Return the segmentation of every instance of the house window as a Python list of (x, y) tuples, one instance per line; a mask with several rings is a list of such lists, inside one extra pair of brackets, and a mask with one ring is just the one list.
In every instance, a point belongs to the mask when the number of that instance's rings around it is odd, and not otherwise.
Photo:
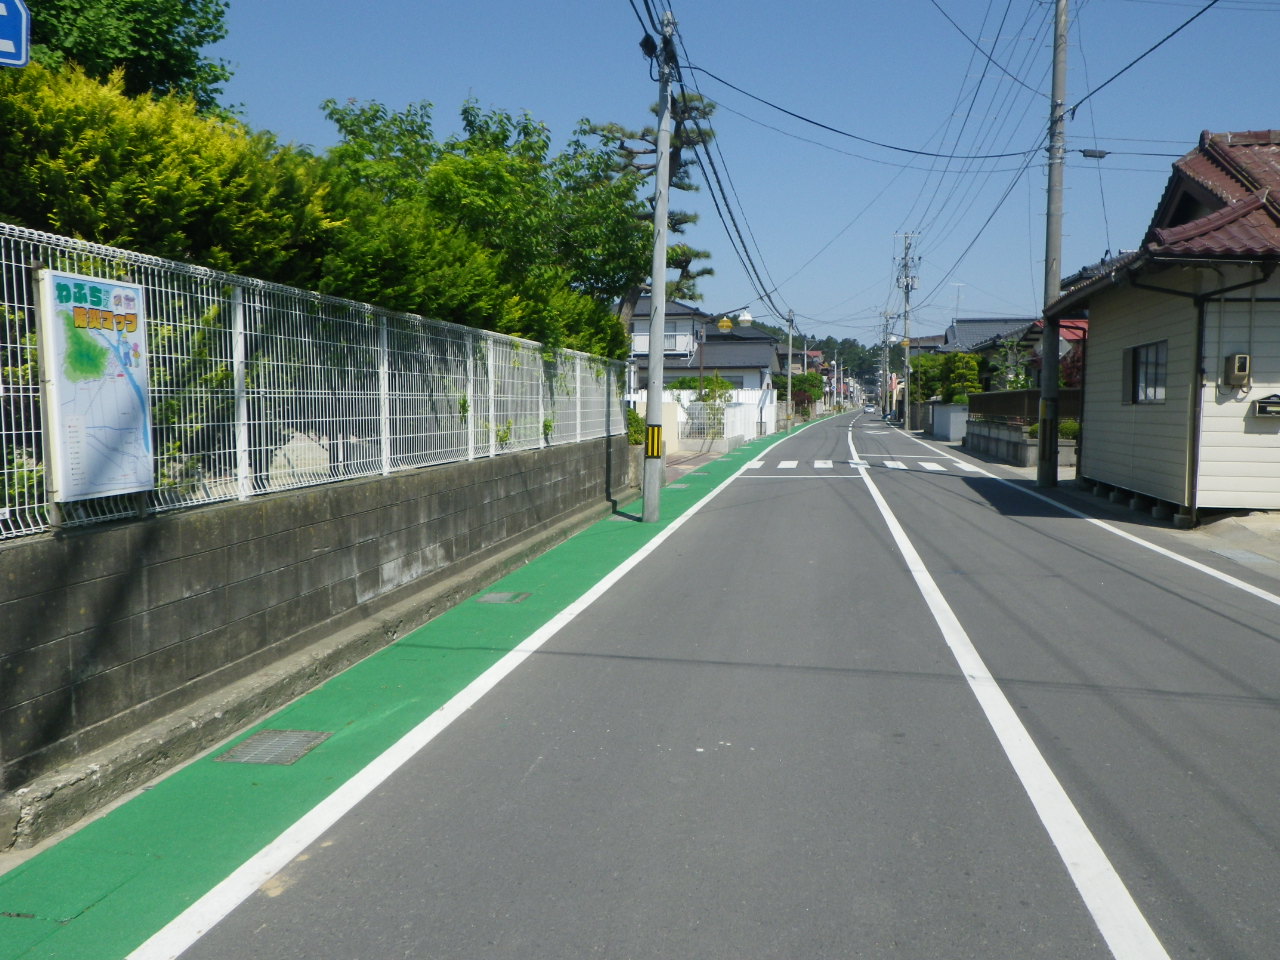
[(677, 326), (675, 321), (667, 320), (664, 327), (664, 353), (671, 353), (676, 352), (678, 347), (677, 336)]
[(1162, 404), (1166, 401), (1167, 359), (1168, 340), (1128, 348), (1124, 351), (1123, 378), (1123, 402), (1135, 404)]

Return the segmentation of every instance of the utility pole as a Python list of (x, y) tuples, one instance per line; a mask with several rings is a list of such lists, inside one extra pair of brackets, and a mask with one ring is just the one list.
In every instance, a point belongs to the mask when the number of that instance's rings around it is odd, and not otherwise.
[(888, 396), (889, 380), (889, 349), (888, 338), (892, 316), (886, 312), (883, 317), (881, 360), (880, 395), (880, 406), (883, 419), (887, 419), (890, 409)]
[(664, 363), (668, 216), (670, 180), (670, 144), (672, 129), (671, 83), (677, 63), (673, 41), (675, 22), (672, 13), (668, 10), (663, 16), (663, 36), (656, 54), (659, 77), (659, 120), (654, 198), (654, 247), (653, 251), (649, 333), (645, 453), (642, 478), (643, 522), (658, 522), (660, 515), (659, 504), (665, 471), (662, 432), (662, 406), (664, 382)]
[(788, 333), (787, 389), (787, 425), (788, 433), (791, 429), (794, 406), (792, 391), (792, 369), (793, 365), (792, 354), (792, 334), (794, 326), (794, 310), (789, 310), (787, 315)]
[[(1060, 295), (1063, 203), (1063, 177), (1065, 161), (1065, 118), (1068, 0), (1056, 0), (1050, 120), (1049, 130), (1044, 307), (1048, 307)], [(1039, 429), (1037, 471), (1037, 487), (1053, 487), (1057, 484), (1059, 407), (1059, 324), (1056, 316), (1052, 319), (1045, 313), (1042, 324)]]
[(904, 364), (903, 425), (905, 430), (910, 431), (910, 377), (911, 373), (910, 352), (910, 300), (911, 292), (918, 285), (918, 279), (913, 272), (915, 264), (910, 254), (913, 234), (904, 234), (904, 252), (897, 282), (903, 292), (904, 302), (903, 316), (904, 330)]

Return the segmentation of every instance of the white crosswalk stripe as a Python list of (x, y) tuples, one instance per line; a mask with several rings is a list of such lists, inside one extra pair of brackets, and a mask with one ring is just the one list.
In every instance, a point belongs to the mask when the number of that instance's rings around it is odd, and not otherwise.
[[(846, 465), (851, 470), (880, 467), (895, 470), (907, 470), (918, 469), (930, 472), (939, 472), (960, 471), (974, 473), (983, 473), (982, 467), (958, 460), (948, 460), (939, 462), (916, 457), (905, 456), (900, 459), (890, 459), (882, 455), (868, 455), (860, 458), (839, 462), (842, 467)], [(812, 470), (835, 470), (836, 462), (828, 459), (812, 460)], [(776, 470), (799, 470), (800, 460), (780, 460), (776, 466)], [(760, 470), (768, 466), (768, 460), (755, 460), (747, 463), (746, 468), (750, 470)]]

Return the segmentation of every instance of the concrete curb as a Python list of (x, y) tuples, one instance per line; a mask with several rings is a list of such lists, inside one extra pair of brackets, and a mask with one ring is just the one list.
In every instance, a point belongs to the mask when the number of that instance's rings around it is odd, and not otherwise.
[(0, 798), (0, 852), (29, 848), (209, 749), (373, 653), (381, 649), (612, 512), (612, 506), (605, 502), (553, 520), (521, 535), (518, 542), (471, 559), (464, 568), (412, 583), (364, 608), (316, 626), (297, 638), (304, 648), (259, 671), (29, 783)]

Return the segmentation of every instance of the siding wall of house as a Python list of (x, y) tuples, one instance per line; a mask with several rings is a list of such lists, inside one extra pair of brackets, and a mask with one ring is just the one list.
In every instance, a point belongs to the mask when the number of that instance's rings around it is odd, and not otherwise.
[[(1177, 504), (1188, 503), (1189, 441), (1192, 372), (1195, 361), (1196, 310), (1191, 299), (1127, 287), (1101, 291), (1091, 300), (1088, 363), (1084, 389), (1083, 440), (1080, 456), (1081, 476)], [(1125, 349), (1167, 339), (1168, 345), (1165, 403), (1136, 404), (1123, 402)], [(1171, 270), (1152, 281), (1159, 286), (1191, 288), (1195, 276)]]
[[(1202, 397), (1201, 429), (1197, 476), (1197, 507), (1208, 508), (1280, 509), (1280, 418), (1260, 418), (1253, 415), (1255, 400), (1280, 393), (1280, 303), (1264, 301), (1280, 296), (1280, 283), (1273, 281), (1254, 289), (1257, 299), (1206, 304), (1204, 344), (1205, 376)], [(1224, 384), (1225, 357), (1235, 354), (1247, 354), (1251, 356), (1252, 381), (1242, 388)], [(1249, 289), (1228, 294), (1232, 298), (1249, 298)]]

